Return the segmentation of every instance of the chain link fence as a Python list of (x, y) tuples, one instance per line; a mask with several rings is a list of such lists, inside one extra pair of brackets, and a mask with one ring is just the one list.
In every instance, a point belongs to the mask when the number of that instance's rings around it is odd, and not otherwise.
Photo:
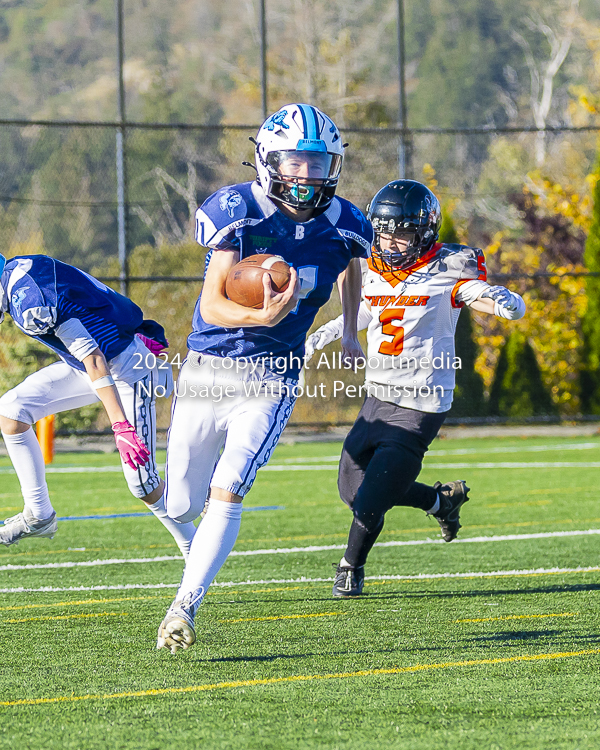
[[(579, 323), (584, 307), (583, 229), (553, 215), (536, 191), (549, 173), (557, 183), (578, 187), (592, 171), (597, 151), (597, 131), (572, 129), (545, 132), (513, 131), (405, 131), (403, 144), (410, 147), (410, 176), (429, 183), (442, 199), (446, 213), (452, 216), (459, 240), (486, 249), (491, 280), (525, 293), (530, 311), (524, 320), (514, 325), (484, 316), (461, 314), (460, 343), (468, 372), (459, 373), (459, 399), (450, 419), (467, 420), (531, 419), (552, 420), (581, 417), (578, 376), (580, 342)], [(157, 126), (128, 124), (125, 129), (127, 260), (125, 279), (128, 294), (167, 329), (172, 357), (185, 355), (185, 344), (203, 272), (204, 250), (193, 243), (193, 218), (197, 206), (220, 186), (253, 179), (254, 171), (240, 162), (253, 160), (253, 147), (248, 138), (256, 134), (257, 126)], [(0, 229), (3, 252), (10, 257), (20, 254), (45, 253), (88, 271), (119, 289), (123, 271), (118, 259), (116, 125), (99, 123), (37, 123), (0, 121)], [(398, 176), (398, 157), (402, 136), (398, 130), (348, 129), (342, 134), (349, 144), (338, 193), (364, 209), (380, 186)], [(293, 421), (313, 425), (351, 423), (359, 407), (361, 398), (332, 392), (335, 379), (360, 385), (360, 373), (307, 372), (307, 386), (328, 383), (328, 397), (300, 399)], [(0, 340), (0, 389), (1, 393), (52, 359), (10, 325), (3, 325)], [(517, 331), (512, 347), (519, 349), (533, 389), (543, 388), (549, 399), (520, 406), (498, 397), (497, 370), (511, 331)], [(94, 409), (60, 420), (59, 429), (102, 429), (102, 416)], [(335, 294), (316, 320), (316, 326), (341, 311)], [(160, 407), (161, 427), (168, 425), (168, 404)], [(541, 152), (544, 158), (543, 167), (535, 166)], [(531, 347), (533, 362), (527, 359), (526, 348)]]

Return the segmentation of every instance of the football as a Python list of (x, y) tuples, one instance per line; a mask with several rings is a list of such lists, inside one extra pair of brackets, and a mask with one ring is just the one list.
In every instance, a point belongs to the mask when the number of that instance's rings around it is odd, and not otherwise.
[(269, 274), (273, 290), (279, 293), (284, 291), (288, 287), (290, 276), (290, 266), (281, 256), (269, 254), (257, 254), (248, 257), (236, 264), (230, 271), (226, 280), (226, 294), (229, 299), (243, 306), (258, 309), (263, 307), (264, 294), (262, 278), (265, 273)]

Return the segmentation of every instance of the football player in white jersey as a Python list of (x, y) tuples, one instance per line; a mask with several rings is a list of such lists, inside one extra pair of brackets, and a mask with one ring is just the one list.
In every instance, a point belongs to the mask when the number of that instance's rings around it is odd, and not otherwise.
[[(367, 328), (366, 399), (344, 444), (337, 481), (341, 497), (354, 513), (347, 547), (336, 571), (333, 593), (334, 597), (350, 597), (362, 594), (366, 558), (383, 528), (385, 513), (394, 505), (420, 508), (439, 522), (445, 542), (453, 541), (460, 527), (459, 512), (470, 490), (462, 480), (432, 486), (417, 482), (424, 455), (439, 430), (452, 403), (456, 366), (454, 336), (460, 308), (466, 305), (477, 311), (512, 320), (521, 318), (526, 311), (522, 297), (504, 287), (487, 284), (485, 259), (481, 249), (437, 242), (442, 215), (437, 197), (424, 185), (412, 180), (395, 180), (384, 187), (374, 196), (367, 213), (376, 234), (363, 285), (363, 299), (359, 311), (358, 330)], [(340, 318), (326, 324), (308, 338), (306, 348), (309, 355), (340, 336)]]
[[(341, 284), (344, 313), (342, 348), (351, 361), (363, 355), (355, 332), (361, 283), (359, 258), (369, 256), (373, 235), (372, 227), (357, 207), (335, 195), (344, 153), (340, 132), (330, 118), (316, 107), (290, 103), (268, 118), (257, 133), (255, 159), (258, 179), (222, 188), (206, 200), (196, 213), (196, 240), (211, 249), (203, 289), (195, 309), (188, 356), (180, 373), (168, 442), (167, 461), (167, 512), (183, 524), (201, 516), (208, 500), (208, 507), (196, 532), (179, 590), (158, 631), (157, 647), (175, 652), (195, 643), (195, 615), (208, 589), (235, 544), (241, 521), (243, 499), (251, 488), (258, 469), (269, 460), (293, 408), (306, 335), (320, 307), (326, 302), (336, 281)], [(226, 298), (225, 283), (229, 271), (241, 259), (264, 253), (278, 254), (293, 267), (289, 288), (277, 295), (271, 288), (268, 274), (264, 275), (264, 305), (260, 310), (242, 306)]]

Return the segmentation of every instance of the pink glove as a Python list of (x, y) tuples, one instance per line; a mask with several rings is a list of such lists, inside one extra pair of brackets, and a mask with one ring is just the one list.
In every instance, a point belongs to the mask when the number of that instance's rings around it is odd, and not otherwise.
[(164, 345), (157, 341), (149, 338), (143, 335), (138, 333), (136, 335), (153, 354), (157, 355), (167, 348)]
[(125, 463), (134, 470), (139, 466), (145, 465), (148, 461), (150, 457), (150, 452), (146, 446), (137, 434), (133, 426), (127, 421), (112, 423), (112, 429), (115, 435), (116, 445), (122, 460)]

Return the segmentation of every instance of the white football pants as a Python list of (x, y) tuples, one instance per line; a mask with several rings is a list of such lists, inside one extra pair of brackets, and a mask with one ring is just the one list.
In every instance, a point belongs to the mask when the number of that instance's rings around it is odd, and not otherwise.
[(252, 486), (258, 469), (268, 461), (291, 414), (295, 400), (293, 388), (297, 381), (275, 376), (263, 367), (251, 363), (245, 368), (236, 360), (189, 353), (180, 373), (176, 389), (167, 446), (166, 488), (166, 505), (169, 516), (181, 522), (193, 520), (202, 513), (212, 485), (243, 497)]
[[(99, 398), (92, 387), (89, 376), (63, 362), (57, 362), (30, 375), (23, 382), (0, 397), (0, 415), (5, 417), (32, 425), (44, 417), (98, 402)], [(151, 452), (151, 458), (147, 464), (134, 470), (122, 462), (123, 472), (130, 490), (135, 497), (143, 498), (159, 486), (160, 478), (156, 464), (156, 417), (155, 404), (157, 387), (164, 388), (167, 396), (172, 391), (172, 372), (164, 368), (164, 363), (160, 360), (161, 370), (157, 366), (133, 386), (121, 380), (115, 380), (127, 419), (134, 427)]]

